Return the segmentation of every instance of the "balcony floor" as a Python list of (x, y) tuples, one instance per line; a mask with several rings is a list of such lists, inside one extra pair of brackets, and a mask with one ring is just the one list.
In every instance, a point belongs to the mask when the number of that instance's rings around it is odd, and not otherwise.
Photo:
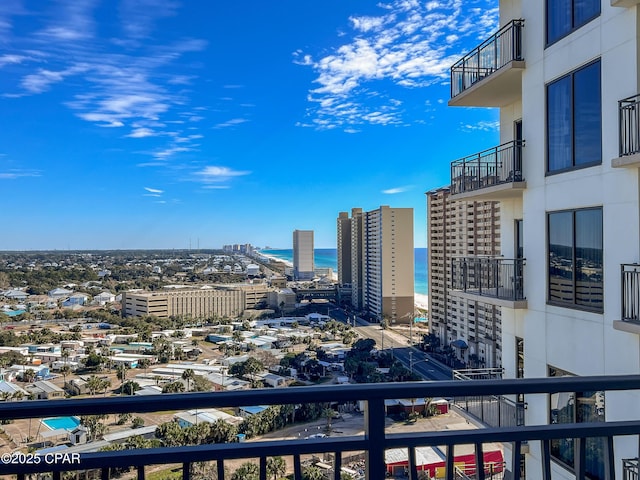
[(634, 153), (636, 154), (627, 155), (619, 157), (612, 159), (611, 164), (612, 168), (636, 168), (640, 167), (640, 153)]
[(467, 290), (466, 292), (455, 290), (450, 290), (450, 294), (467, 300), (476, 301), (507, 308), (516, 309), (528, 309), (528, 304), (526, 299), (522, 300), (511, 300), (485, 295), (487, 294), (480, 295), (478, 291)]

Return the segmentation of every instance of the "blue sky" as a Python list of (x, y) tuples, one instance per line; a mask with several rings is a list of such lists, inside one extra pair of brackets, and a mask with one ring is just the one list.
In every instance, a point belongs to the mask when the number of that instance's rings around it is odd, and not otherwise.
[(314, 229), (316, 247), (334, 247), (336, 214), (358, 206), (368, 210), (383, 205), (415, 208), (415, 247), (426, 246), (425, 191), (448, 184), (450, 162), (498, 143), (498, 112), (492, 109), (449, 108), (448, 67), (497, 29), (497, 0), (392, 0), (378, 3), (352, 0), (206, 1), (147, 0), (1, 0), (0, 9), (0, 193), (2, 227), (0, 250), (45, 249), (216, 248), (232, 242), (290, 249), (293, 229)]

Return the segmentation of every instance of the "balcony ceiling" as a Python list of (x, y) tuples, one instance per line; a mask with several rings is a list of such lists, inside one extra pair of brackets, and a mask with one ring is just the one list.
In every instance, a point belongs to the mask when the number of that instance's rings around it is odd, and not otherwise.
[(522, 71), (525, 67), (525, 61), (514, 60), (504, 66), (490, 75), (472, 85), (461, 93), (449, 100), (448, 105), (455, 106), (501, 107), (512, 103), (521, 97), (521, 79)]
[(451, 195), (450, 198), (453, 200), (482, 201), (499, 201), (516, 198), (521, 198), (523, 192), (526, 188), (526, 181), (514, 182), (500, 184)]
[(618, 7), (631, 7), (640, 4), (640, 0), (611, 0), (611, 6)]

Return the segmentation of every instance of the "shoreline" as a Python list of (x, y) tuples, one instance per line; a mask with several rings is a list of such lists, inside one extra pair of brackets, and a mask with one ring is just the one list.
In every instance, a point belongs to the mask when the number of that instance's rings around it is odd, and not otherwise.
[[(428, 295), (423, 293), (414, 292), (414, 304), (417, 308), (428, 311)], [(260, 252), (261, 255), (273, 261), (283, 263), (287, 266), (292, 268), (294, 263), (271, 254)], [(333, 273), (333, 280), (337, 281), (337, 273), (335, 270)]]

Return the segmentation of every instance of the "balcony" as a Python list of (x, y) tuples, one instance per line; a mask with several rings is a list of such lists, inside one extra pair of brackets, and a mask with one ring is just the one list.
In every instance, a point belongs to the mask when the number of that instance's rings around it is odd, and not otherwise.
[[(490, 468), (484, 461), (483, 444), (502, 443), (511, 447), (513, 462), (505, 466), (510, 479), (520, 480), (520, 457), (526, 450), (526, 442), (540, 442), (542, 469), (546, 478), (550, 478), (551, 462), (550, 447), (552, 439), (604, 437), (605, 458), (614, 459), (614, 437), (640, 434), (640, 420), (630, 418), (620, 421), (521, 426), (502, 426), (498, 428), (410, 432), (385, 434), (385, 398), (422, 398), (546, 394), (558, 392), (640, 390), (640, 375), (628, 376), (564, 377), (539, 379), (415, 382), (384, 384), (302, 387), (295, 387), (295, 401), (302, 403), (338, 401), (349, 402), (366, 399), (366, 411), (364, 417), (364, 435), (286, 440), (275, 440), (238, 443), (218, 443), (179, 447), (132, 448), (127, 450), (80, 453), (71, 461), (54, 461), (56, 457), (15, 455), (3, 459), (0, 465), (0, 475), (15, 475), (21, 480), (31, 473), (51, 472), (54, 480), (62, 478), (62, 472), (101, 471), (101, 479), (109, 479), (113, 469), (132, 467), (136, 469), (138, 479), (145, 479), (145, 466), (181, 464), (182, 479), (191, 479), (191, 466), (197, 462), (215, 461), (219, 480), (230, 476), (225, 470), (225, 462), (235, 459), (257, 459), (260, 480), (267, 479), (267, 458), (274, 456), (293, 457), (293, 479), (302, 479), (301, 456), (309, 454), (330, 454), (329, 465), (333, 479), (340, 479), (343, 454), (350, 452), (364, 452), (367, 480), (383, 480), (386, 474), (385, 449), (402, 449), (406, 452), (409, 479), (416, 480), (421, 466), (417, 463), (416, 449), (429, 446), (438, 447), (444, 453), (445, 479), (460, 478), (454, 464), (456, 445), (475, 445), (475, 460), (470, 478), (485, 479)], [(155, 397), (129, 397), (69, 400), (8, 402), (0, 403), (0, 419), (39, 418), (57, 415), (76, 415), (145, 412), (263, 404), (267, 405), (291, 402), (291, 389), (266, 389), (249, 391), (162, 395)], [(583, 462), (576, 466), (576, 478), (584, 478)], [(613, 462), (609, 462), (607, 479), (614, 476)], [(576, 441), (583, 456), (586, 442)]]
[(617, 168), (636, 168), (640, 166), (640, 94), (619, 101), (619, 156), (612, 160), (612, 167)]
[(525, 64), (522, 52), (522, 30), (524, 26), (524, 19), (513, 20), (451, 67), (451, 98), (448, 106), (467, 106), (500, 107), (516, 101), (521, 95), (521, 77)]
[(523, 277), (525, 259), (509, 259), (488, 257), (453, 258), (451, 265), (452, 288), (457, 291), (459, 295), (472, 300), (479, 300), (496, 305), (516, 309), (527, 309), (527, 302), (524, 296)]
[(511, 141), (496, 147), (462, 158), (451, 163), (451, 184), (450, 191), (452, 198), (458, 200), (499, 201), (507, 199), (520, 197), (526, 186), (522, 172), (522, 150), (524, 146), (524, 141)]
[(621, 269), (621, 320), (617, 320), (613, 322), (614, 329), (631, 333), (640, 334), (640, 264), (622, 264)]

